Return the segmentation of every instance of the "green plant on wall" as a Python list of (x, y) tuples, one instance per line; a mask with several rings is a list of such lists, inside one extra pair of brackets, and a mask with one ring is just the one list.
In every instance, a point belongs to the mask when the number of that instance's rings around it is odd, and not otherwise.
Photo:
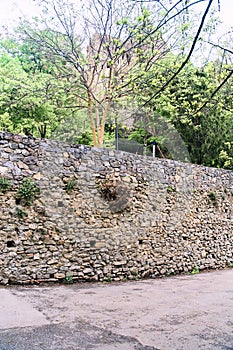
[(65, 278), (65, 283), (70, 284), (72, 284), (74, 282), (73, 279), (72, 275), (69, 273), (68, 272)]
[(176, 189), (174, 187), (170, 186), (167, 187), (167, 192), (169, 193), (176, 192)]
[(138, 273), (136, 271), (132, 271), (131, 274), (133, 276), (133, 280), (138, 280)]
[(193, 274), (199, 274), (200, 272), (199, 268), (196, 266), (195, 266), (192, 271), (191, 274), (195, 275)]
[(73, 178), (69, 180), (68, 180), (66, 184), (65, 185), (65, 190), (68, 194), (69, 193), (73, 191), (77, 188), (77, 181)]
[(208, 197), (213, 204), (216, 205), (217, 203), (217, 196), (216, 192), (209, 192), (208, 195)]
[(111, 283), (113, 281), (111, 276), (107, 276), (105, 279), (106, 284), (107, 283)]
[(0, 192), (5, 193), (11, 189), (11, 185), (10, 181), (3, 177), (1, 177), (0, 180)]
[(22, 203), (23, 205), (30, 206), (35, 199), (38, 195), (40, 193), (40, 189), (39, 188), (31, 179), (27, 178), (27, 180), (26, 178), (20, 187), (19, 187), (16, 198), (17, 198), (18, 202)]
[(19, 218), (23, 218), (28, 216), (27, 212), (24, 210), (18, 207), (16, 209), (16, 216)]

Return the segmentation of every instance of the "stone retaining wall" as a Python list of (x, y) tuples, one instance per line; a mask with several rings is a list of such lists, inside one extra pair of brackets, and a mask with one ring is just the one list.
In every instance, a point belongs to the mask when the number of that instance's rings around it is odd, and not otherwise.
[[(180, 273), (192, 273), (211, 268), (225, 268), (233, 265), (233, 172), (225, 170), (210, 168), (177, 162), (172, 160), (155, 159), (121, 152), (92, 148), (79, 145), (70, 145), (48, 140), (42, 140), (1, 132), (0, 139), (0, 283), (33, 283), (45, 281), (106, 281), (161, 276)], [(34, 183), (40, 190), (27, 206), (28, 187), (25, 187), (25, 178), (31, 187)]]

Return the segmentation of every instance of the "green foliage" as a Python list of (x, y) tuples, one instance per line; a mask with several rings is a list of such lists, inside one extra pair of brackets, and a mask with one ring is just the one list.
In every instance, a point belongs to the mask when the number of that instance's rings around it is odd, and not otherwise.
[[(165, 136), (169, 134), (166, 125), (172, 124), (179, 135), (184, 142), (193, 163), (202, 164), (208, 166), (232, 168), (233, 150), (232, 151), (233, 128), (233, 105), (229, 95), (232, 90), (232, 78), (219, 93), (213, 101), (210, 96), (215, 90), (219, 83), (226, 75), (229, 69), (228, 65), (222, 65), (218, 75), (218, 62), (213, 62), (203, 67), (199, 68), (190, 63), (186, 67), (175, 79), (173, 79), (164, 92), (158, 96), (156, 100), (152, 99), (149, 105), (151, 110), (145, 124), (145, 128), (150, 130), (156, 138), (160, 133)], [(154, 68), (154, 72), (148, 72), (145, 87), (143, 84), (143, 94), (141, 93), (139, 97), (139, 103), (143, 103), (143, 101), (153, 94), (154, 89), (166, 82), (167, 77), (172, 76), (171, 63), (175, 67), (179, 62), (176, 56), (170, 56), (161, 60), (161, 65)], [(205, 108), (201, 108), (205, 102), (207, 104)], [(173, 139), (174, 145), (175, 149), (175, 139)], [(155, 114), (156, 118), (152, 118)]]
[(83, 132), (81, 135), (76, 138), (76, 143), (86, 145), (91, 145), (91, 146), (93, 145), (93, 141), (92, 134), (90, 130), (86, 130), (88, 131)]
[(16, 216), (19, 218), (23, 218), (28, 216), (27, 212), (21, 208), (17, 207), (16, 210)]
[(72, 275), (68, 273), (67, 274), (65, 278), (65, 282), (68, 284), (72, 284), (74, 282), (73, 279)]
[[(104, 140), (104, 148), (114, 149), (115, 147), (115, 126), (113, 123), (109, 122), (110, 123), (106, 123), (105, 127)], [(121, 135), (121, 126), (122, 125), (118, 124), (118, 137), (122, 136)], [(111, 119), (111, 115), (110, 114), (109, 119)]]
[[(17, 57), (5, 53), (0, 56), (0, 88), (1, 92), (0, 101), (0, 129), (8, 131), (30, 135), (43, 138), (50, 135), (55, 130), (62, 119), (67, 115), (72, 112), (72, 109), (65, 109), (66, 105), (71, 103), (73, 97), (66, 94), (66, 83), (64, 79), (58, 79), (53, 71), (53, 74), (35, 68), (35, 70), (29, 69), (25, 69), (25, 64), (33, 65), (32, 61), (27, 62), (23, 61), (22, 56), (19, 52)], [(28, 60), (30, 56), (28, 52)]]
[(4, 193), (8, 192), (11, 188), (11, 184), (9, 180), (3, 177), (0, 177), (0, 192)]
[(148, 133), (145, 129), (141, 128), (139, 128), (130, 133), (129, 137), (128, 138), (129, 140), (133, 140), (142, 144), (145, 144), (147, 139)]
[(105, 279), (106, 284), (107, 283), (111, 283), (113, 280), (111, 276), (107, 276)]
[[(54, 131), (51, 134), (51, 138), (62, 141), (76, 144), (93, 145), (92, 133), (89, 129), (89, 123), (87, 113), (83, 110), (73, 111), (72, 114), (66, 114), (62, 117)], [(72, 101), (68, 102), (72, 104)]]
[[(196, 28), (195, 22), (200, 20), (192, 5), (186, 12), (183, 2), (179, 1), (170, 8), (168, 2), (163, 6), (157, 1), (145, 3), (136, 2), (118, 3), (105, 1), (93, 8), (88, 22), (91, 27), (84, 33), (75, 34), (75, 23), (88, 23), (71, 1), (58, 0), (54, 2), (49, 0), (41, 4), (43, 11), (32, 22), (22, 21), (15, 34), (0, 42), (0, 129), (34, 136), (58, 138), (63, 141), (114, 148), (114, 132), (108, 132), (104, 125), (112, 116), (111, 109), (114, 104), (117, 109), (123, 103), (133, 102), (137, 109), (146, 107), (147, 117), (143, 125), (134, 125), (129, 139), (144, 144), (145, 140), (150, 141), (148, 135), (156, 139), (165, 157), (172, 157), (168, 144), (176, 149), (176, 142), (173, 137), (163, 125), (172, 125), (185, 143), (192, 162), (205, 165), (233, 169), (232, 126), (233, 122), (232, 77), (213, 98), (213, 93), (232, 68), (232, 64), (223, 63), (217, 53), (213, 56), (215, 61), (197, 66), (189, 62), (174, 79), (174, 73), (179, 69), (192, 43)], [(217, 22), (214, 15), (207, 21), (199, 40), (204, 44), (204, 38), (213, 33)], [(84, 1), (81, 6), (89, 11), (90, 1)], [(172, 43), (179, 46), (180, 52), (176, 55), (171, 52), (178, 52), (177, 47), (172, 51)], [(90, 41), (88, 50), (82, 48), (82, 43)], [(94, 32), (98, 34), (87, 38), (86, 34)], [(205, 108), (200, 109), (203, 103), (207, 103)], [(117, 12), (112, 11), (117, 3)], [(105, 138), (101, 136), (105, 129)], [(111, 32), (114, 27), (114, 38)]]
[(176, 192), (176, 189), (174, 187), (170, 186), (167, 187), (167, 192), (170, 193)]
[(217, 198), (217, 196), (216, 192), (209, 192), (208, 195), (209, 199), (214, 202), (216, 202)]
[(209, 199), (212, 203), (213, 205), (217, 206), (217, 193), (215, 192), (210, 192), (207, 194)]
[(138, 274), (138, 272), (136, 271), (132, 271), (131, 274), (133, 276), (133, 280), (135, 280), (135, 281), (139, 279)]
[(32, 202), (33, 202), (40, 192), (40, 190), (38, 187), (31, 179), (28, 178), (27, 177), (19, 188), (17, 193), (17, 197), (16, 198), (23, 204), (27, 206), (31, 206)]
[(199, 268), (196, 266), (195, 266), (191, 272), (192, 275), (199, 274), (200, 272)]
[(68, 180), (65, 185), (65, 190), (68, 194), (69, 193), (73, 191), (77, 188), (77, 182), (75, 178), (71, 178), (73, 179)]
[(220, 151), (219, 156), (219, 160), (222, 167), (225, 168), (233, 170), (233, 142), (224, 142), (223, 147), (222, 145), (223, 149)]

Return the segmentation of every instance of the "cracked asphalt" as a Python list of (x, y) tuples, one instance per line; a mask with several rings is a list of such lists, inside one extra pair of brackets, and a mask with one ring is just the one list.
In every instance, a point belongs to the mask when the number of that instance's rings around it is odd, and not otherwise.
[(196, 275), (186, 275), (166, 278), (107, 284), (93, 284), (85, 283), (68, 285), (38, 286), (23, 287), (19, 286), (0, 287), (0, 350), (77, 350), (81, 349), (110, 350), (116, 349), (123, 350), (191, 350), (201, 349), (208, 350), (233, 350), (233, 269), (229, 269), (203, 273)]

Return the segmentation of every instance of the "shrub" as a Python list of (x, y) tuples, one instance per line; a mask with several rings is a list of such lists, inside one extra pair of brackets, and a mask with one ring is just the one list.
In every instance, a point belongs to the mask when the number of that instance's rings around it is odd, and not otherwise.
[(0, 192), (5, 193), (11, 189), (11, 183), (6, 178), (2, 177), (0, 179)]
[(68, 180), (66, 184), (65, 185), (65, 191), (68, 193), (74, 191), (77, 187), (77, 183), (75, 179), (73, 178), (69, 180)]
[(167, 187), (167, 192), (169, 193), (176, 192), (176, 189), (174, 187), (170, 186)]
[(191, 274), (195, 275), (193, 274), (199, 274), (200, 272), (199, 268), (196, 266), (195, 266), (192, 271)]
[(209, 199), (215, 202), (217, 197), (216, 193), (214, 192), (209, 192), (208, 195)]
[(16, 209), (16, 213), (17, 217), (22, 218), (29, 216), (28, 215), (26, 211), (18, 207)]
[(28, 179), (25, 179), (21, 186), (19, 188), (17, 194), (17, 199), (21, 202), (27, 206), (30, 206), (36, 197), (40, 192), (39, 188), (38, 187), (31, 179), (27, 178)]

